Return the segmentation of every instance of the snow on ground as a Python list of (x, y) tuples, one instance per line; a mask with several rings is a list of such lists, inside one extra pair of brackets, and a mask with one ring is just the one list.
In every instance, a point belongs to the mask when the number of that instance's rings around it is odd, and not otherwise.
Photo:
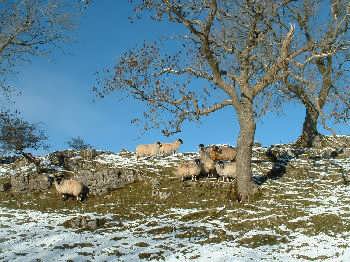
[(142, 169), (145, 168), (149, 171), (157, 172), (167, 167), (172, 167), (176, 165), (180, 161), (192, 160), (199, 157), (198, 153), (185, 153), (187, 154), (178, 153), (170, 156), (162, 157), (146, 157), (137, 159), (135, 153), (130, 152), (116, 154), (110, 153), (105, 153), (101, 155), (97, 156), (97, 158), (93, 161), (103, 164), (109, 165), (112, 167), (124, 167), (137, 169), (141, 167)]
[[(226, 225), (227, 219), (223, 221), (219, 218), (204, 221), (200, 220), (185, 221), (184, 217), (199, 211), (195, 209), (189, 209), (173, 208), (163, 215), (130, 221), (120, 221), (112, 214), (103, 216), (119, 221), (106, 228), (91, 232), (76, 232), (61, 225), (64, 221), (79, 214), (65, 209), (65, 213), (55, 212), (43, 212), (27, 210), (0, 208), (0, 260), (9, 261), (32, 261), (38, 259), (45, 261), (83, 261), (87, 260), (96, 261), (138, 261), (145, 253), (149, 259), (171, 261), (187, 261), (192, 258), (196, 261), (305, 261), (313, 260), (332, 261), (349, 261), (350, 256), (350, 232), (343, 232), (338, 234), (324, 233), (309, 235), (301, 229), (297, 230), (292, 230), (282, 223), (277, 227), (265, 229), (257, 226), (250, 229), (231, 230)], [(339, 210), (334, 210), (327, 202), (321, 209), (305, 208), (304, 211), (310, 216), (328, 213), (339, 213)], [(256, 246), (243, 245), (245, 239), (260, 238), (263, 242), (265, 238), (277, 239), (277, 241)], [(235, 213), (245, 210), (230, 210), (223, 207), (216, 210), (218, 212), (224, 212), (223, 217), (232, 219), (234, 224), (248, 221), (235, 221)], [(231, 238), (218, 243), (205, 243), (206, 240), (215, 239), (218, 230), (224, 231)], [(262, 207), (260, 210), (252, 211), (249, 217), (257, 217), (261, 220), (268, 220), (275, 216), (273, 213), (264, 217), (259, 215), (266, 212)], [(202, 231), (192, 237), (183, 236), (188, 228)], [(84, 213), (84, 215), (99, 216), (98, 214)], [(161, 228), (171, 228), (162, 232)], [(255, 223), (254, 219), (248, 223)], [(299, 219), (307, 219), (305, 216)], [(345, 222), (349, 223), (349, 217)], [(294, 223), (297, 221), (288, 221)]]
[[(343, 182), (340, 174), (350, 174), (350, 159), (325, 159), (314, 160), (289, 158), (280, 165), (287, 164), (292, 167), (307, 168), (307, 176), (297, 179), (291, 175), (275, 180), (268, 180), (262, 186), (264, 196), (256, 203), (243, 205), (229, 206), (222, 205), (215, 208), (191, 208), (171, 207), (162, 213), (135, 219), (120, 218), (116, 213), (100, 214), (74, 210), (55, 210), (51, 212), (8, 208), (0, 204), (0, 261), (32, 261), (38, 259), (45, 261), (138, 261), (142, 259), (154, 261), (162, 260), (169, 261), (333, 261), (350, 261), (350, 187)], [(98, 156), (95, 161), (115, 167), (143, 168), (156, 173), (165, 167), (173, 167), (178, 161), (194, 159), (199, 155), (195, 153), (179, 154), (163, 158), (154, 158), (137, 160), (133, 153), (125, 152), (120, 154), (106, 153)], [(78, 215), (105, 217), (109, 219), (108, 225), (93, 232), (87, 231), (79, 232), (62, 226), (63, 222)], [(271, 162), (254, 164), (253, 172), (256, 176), (272, 168)], [(3, 164), (0, 170), (0, 174), (10, 172)], [(202, 201), (212, 201), (203, 195)], [(197, 215), (208, 212), (212, 215)], [(119, 203), (108, 203), (111, 207)], [(266, 149), (259, 148), (261, 153)]]

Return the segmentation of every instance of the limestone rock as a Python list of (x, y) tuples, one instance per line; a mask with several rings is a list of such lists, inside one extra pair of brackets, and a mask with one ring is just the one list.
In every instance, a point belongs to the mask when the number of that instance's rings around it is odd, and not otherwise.
[(0, 183), (0, 192), (6, 192), (10, 190), (11, 188), (11, 183), (9, 182), (3, 182), (5, 183)]
[(107, 221), (105, 218), (92, 218), (88, 216), (78, 216), (64, 222), (63, 225), (64, 227), (69, 228), (76, 229), (89, 230), (93, 231), (104, 226)]
[(123, 168), (113, 168), (105, 167), (94, 170), (88, 169), (83, 169), (78, 171), (78, 173), (73, 177), (83, 183), (88, 187), (91, 194), (95, 194), (100, 195), (116, 189), (124, 187), (126, 185), (136, 182), (138, 179), (138, 175), (136, 171), (131, 169)]
[(30, 173), (32, 174), (24, 173), (23, 174), (19, 174), (12, 176), (11, 177), (11, 187), (12, 191), (17, 192), (22, 192), (22, 193), (26, 192), (43, 191), (47, 191), (51, 186), (51, 182), (46, 174)]

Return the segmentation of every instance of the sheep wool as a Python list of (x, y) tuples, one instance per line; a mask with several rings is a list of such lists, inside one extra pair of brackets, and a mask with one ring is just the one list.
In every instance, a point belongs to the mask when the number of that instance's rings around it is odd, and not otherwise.
[(136, 157), (137, 159), (141, 157), (152, 156), (156, 156), (160, 153), (160, 149), (162, 146), (163, 145), (159, 142), (158, 142), (154, 144), (142, 144), (137, 146), (136, 149)]
[(215, 162), (211, 159), (206, 149), (202, 144), (198, 146), (200, 147), (199, 151), (200, 158), (202, 165), (202, 170), (206, 175), (211, 176), (215, 176), (216, 174)]
[(224, 182), (227, 177), (227, 179), (232, 178), (236, 178), (236, 162), (228, 162), (218, 161), (220, 162), (216, 163), (216, 170), (219, 176), (223, 178), (223, 180)]
[(199, 159), (197, 159), (193, 161), (187, 161), (179, 164), (174, 172), (176, 176), (181, 177), (181, 178), (183, 182), (185, 178), (192, 178), (192, 180), (196, 180), (199, 175), (200, 175), (202, 168), (201, 169), (201, 164)]
[(236, 158), (237, 152), (235, 148), (228, 146), (213, 146), (209, 151), (209, 155), (212, 160), (215, 161), (234, 161)]
[(160, 153), (165, 156), (168, 156), (176, 153), (178, 150), (181, 144), (183, 144), (183, 141), (181, 139), (177, 139), (177, 140), (171, 143), (163, 143), (161, 148), (160, 149)]
[(54, 183), (57, 191), (60, 194), (64, 197), (67, 195), (73, 196), (77, 198), (77, 200), (78, 200), (82, 201), (84, 196), (85, 187), (84, 184), (79, 181), (72, 179), (63, 179), (59, 184), (56, 179)]

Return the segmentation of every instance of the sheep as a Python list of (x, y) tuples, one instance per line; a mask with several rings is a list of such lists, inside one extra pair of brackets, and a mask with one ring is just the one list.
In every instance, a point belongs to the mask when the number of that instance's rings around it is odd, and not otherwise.
[(229, 178), (236, 178), (236, 162), (228, 162), (218, 161), (215, 166), (217, 172), (220, 177), (223, 177), (223, 181), (225, 181), (226, 177), (229, 181)]
[(54, 184), (56, 189), (59, 194), (62, 194), (62, 197), (65, 201), (67, 198), (67, 196), (74, 196), (79, 201), (83, 201), (87, 196), (88, 192), (88, 188), (81, 182), (74, 179), (69, 179), (55, 178), (54, 180)]
[(207, 146), (206, 148), (204, 144), (199, 144), (198, 146), (199, 148), (203, 148), (204, 151), (208, 153), (210, 153), (212, 146)]
[(168, 156), (172, 154), (175, 154), (179, 148), (182, 143), (183, 145), (183, 141), (180, 139), (178, 139), (172, 143), (163, 143), (161, 149), (160, 148), (160, 153), (163, 155)]
[(182, 179), (183, 182), (185, 178), (187, 178), (191, 177), (192, 180), (197, 180), (197, 177), (201, 174), (202, 170), (201, 162), (200, 159), (196, 159), (193, 161), (189, 161), (183, 162), (179, 164), (174, 172), (176, 176), (181, 177)]
[(154, 144), (142, 144), (137, 146), (136, 149), (136, 158), (139, 159), (139, 157), (148, 156), (157, 156), (160, 152), (161, 146), (162, 148), (162, 143), (158, 141)]
[(208, 177), (211, 176), (216, 176), (215, 162), (211, 159), (208, 153), (207, 148), (205, 148), (203, 144), (200, 144), (199, 147), (199, 152), (200, 158), (202, 165), (202, 172), (208, 175)]
[(210, 158), (214, 161), (234, 161), (236, 158), (237, 152), (235, 148), (228, 146), (214, 146), (210, 148), (209, 153)]

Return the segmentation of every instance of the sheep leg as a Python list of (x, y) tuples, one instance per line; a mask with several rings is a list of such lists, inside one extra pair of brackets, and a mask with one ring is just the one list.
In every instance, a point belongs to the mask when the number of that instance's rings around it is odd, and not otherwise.
[(69, 197), (65, 194), (62, 194), (62, 198), (65, 202), (68, 198)]
[(80, 193), (77, 197), (77, 201), (83, 202), (83, 201), (85, 198), (83, 194), (84, 193)]

